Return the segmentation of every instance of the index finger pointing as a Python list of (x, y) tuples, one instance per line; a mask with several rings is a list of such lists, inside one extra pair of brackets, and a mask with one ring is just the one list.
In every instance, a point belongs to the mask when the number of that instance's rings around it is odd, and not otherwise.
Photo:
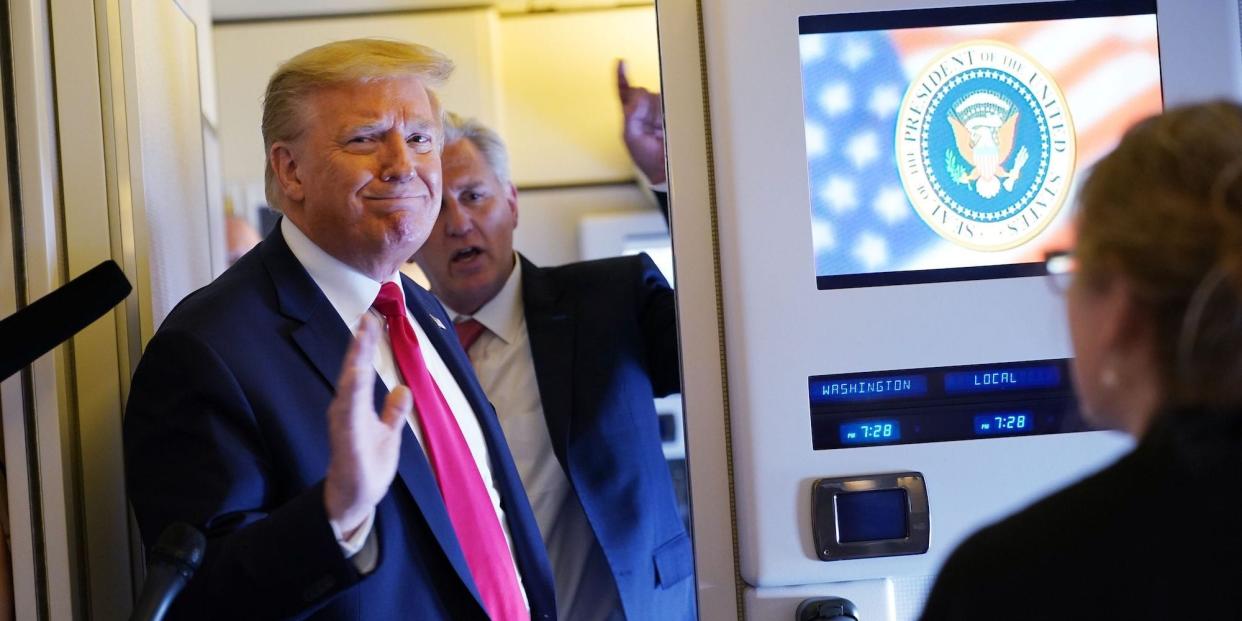
[(627, 76), (625, 59), (618, 59), (616, 65), (618, 94), (623, 104), (628, 101), (631, 88)]

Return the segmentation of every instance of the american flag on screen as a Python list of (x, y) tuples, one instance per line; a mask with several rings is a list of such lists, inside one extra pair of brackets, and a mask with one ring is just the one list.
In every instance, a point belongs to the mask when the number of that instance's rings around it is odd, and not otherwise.
[(1045, 250), (1069, 246), (1071, 201), (1059, 213), (1055, 222), (1029, 243), (1012, 250), (985, 253), (957, 246), (934, 232), (914, 211), (897, 171), (895, 140), (899, 109), (911, 80), (932, 60), (953, 46), (984, 39), (1006, 42), (1038, 60), (1057, 80), (1073, 115), (1078, 154), (1075, 187), (1091, 164), (1112, 148), (1131, 124), (1162, 109), (1154, 15), (1130, 16), (864, 32), (803, 34), (800, 38), (814, 253), (818, 276), (1040, 261)]
[(908, 83), (896, 50), (885, 33), (803, 34), (799, 42), (803, 67), (806, 144), (811, 185), (812, 229), (817, 276), (881, 271), (907, 262), (908, 258), (937, 239), (935, 233), (914, 213), (897, 173), (894, 143), (896, 116)]

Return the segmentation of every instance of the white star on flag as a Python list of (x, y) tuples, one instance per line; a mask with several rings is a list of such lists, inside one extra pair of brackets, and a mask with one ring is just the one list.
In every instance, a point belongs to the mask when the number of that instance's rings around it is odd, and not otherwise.
[(801, 59), (804, 64), (816, 62), (826, 54), (825, 37), (821, 35), (819, 36), (804, 36), (799, 38), (800, 54)]
[(849, 112), (853, 106), (852, 95), (852, 91), (849, 84), (842, 81), (838, 81), (827, 86), (823, 90), (819, 101), (825, 112), (830, 116), (837, 116)]
[(844, 44), (844, 50), (841, 57), (841, 62), (852, 71), (856, 71), (860, 67), (869, 61), (873, 55), (872, 49), (865, 40), (857, 38), (851, 38)]
[(835, 248), (836, 244), (836, 239), (831, 224), (819, 218), (812, 218), (813, 245), (816, 252), (829, 251)]
[(885, 119), (889, 117), (897, 110), (900, 105), (901, 99), (901, 91), (895, 84), (885, 84), (874, 89), (868, 105), (869, 110), (879, 119)]
[(833, 212), (838, 214), (851, 211), (857, 207), (859, 203), (855, 182), (851, 178), (838, 175), (832, 175), (825, 185), (821, 194), (821, 198)]
[(828, 149), (828, 140), (826, 132), (822, 126), (817, 123), (808, 121), (805, 128), (808, 158), (815, 158), (820, 157), (826, 154)]
[(884, 238), (869, 232), (864, 232), (860, 236), (853, 250), (854, 257), (870, 271), (874, 271), (883, 266), (888, 261), (888, 253), (887, 244)]
[(873, 207), (878, 216), (888, 225), (895, 225), (905, 220), (910, 215), (911, 209), (905, 194), (901, 189), (893, 186), (885, 186), (876, 196)]
[(860, 171), (876, 160), (880, 155), (879, 139), (873, 131), (866, 131), (855, 135), (849, 141), (846, 147), (846, 153), (856, 170)]

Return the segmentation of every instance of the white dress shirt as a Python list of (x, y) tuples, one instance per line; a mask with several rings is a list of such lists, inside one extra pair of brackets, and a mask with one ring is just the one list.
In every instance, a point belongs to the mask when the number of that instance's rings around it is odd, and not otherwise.
[[(383, 324), (383, 317), (371, 307), (383, 285), (324, 252), (287, 218), (281, 218), (281, 231), (292, 253), (307, 271), (344, 322), (355, 335), (365, 314), (370, 313)], [(454, 416), (465, 438), (483, 481), (488, 484), (488, 492), (508, 544), (524, 599), (526, 598), (521, 572), (516, 563), (511, 535), (492, 475), (488, 448), (476, 415), (461, 389), (421, 326), (411, 314), (408, 305), (404, 305), (408, 320), (420, 344), (419, 348), (427, 368)], [(378, 376), (389, 390), (402, 383), (386, 331), (379, 341), (374, 362)], [(373, 511), (362, 527), (347, 540), (339, 539), (346, 555), (352, 557), (361, 550), (369, 535), (374, 517)], [(425, 444), (415, 412), (411, 411), (408, 423), (420, 445)], [(396, 283), (404, 296), (399, 273), (394, 272), (387, 281)], [(449, 338), (457, 338), (451, 326), (445, 326)]]
[[(533, 509), (548, 552), (555, 580), (558, 618), (574, 621), (599, 621), (622, 618), (620, 601), (608, 564), (580, 502), (555, 455), (540, 398), (521, 296), (521, 262), (515, 259), (515, 266), (500, 292), (472, 316), (486, 327), (468, 353), (485, 392), (496, 407), (505, 435)], [(456, 323), (472, 318), (449, 310)]]

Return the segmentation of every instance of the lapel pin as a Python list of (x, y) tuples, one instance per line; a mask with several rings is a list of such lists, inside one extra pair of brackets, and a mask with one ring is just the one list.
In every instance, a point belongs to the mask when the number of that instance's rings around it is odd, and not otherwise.
[(441, 330), (445, 330), (446, 328), (445, 327), (439, 319), (433, 315), (429, 315), (429, 316), (433, 321)]

